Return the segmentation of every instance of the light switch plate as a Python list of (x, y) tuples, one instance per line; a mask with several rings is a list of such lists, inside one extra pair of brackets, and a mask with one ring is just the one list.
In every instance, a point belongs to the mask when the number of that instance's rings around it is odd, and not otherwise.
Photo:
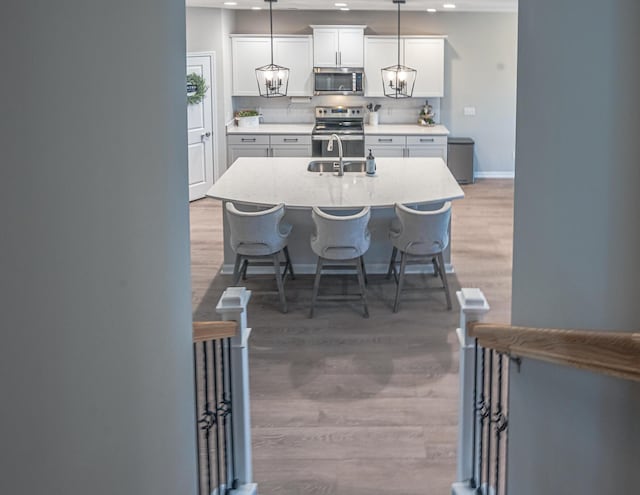
[(476, 114), (476, 108), (474, 107), (464, 107), (464, 109), (463, 111), (465, 116), (475, 116)]

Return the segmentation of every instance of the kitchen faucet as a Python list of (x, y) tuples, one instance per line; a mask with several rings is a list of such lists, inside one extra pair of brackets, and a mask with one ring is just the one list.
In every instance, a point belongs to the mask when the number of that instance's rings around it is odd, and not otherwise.
[(334, 139), (337, 140), (338, 144), (339, 161), (338, 166), (338, 176), (344, 176), (343, 151), (342, 142), (340, 137), (336, 133), (330, 135), (329, 141), (327, 145), (327, 151), (333, 151), (333, 145)]

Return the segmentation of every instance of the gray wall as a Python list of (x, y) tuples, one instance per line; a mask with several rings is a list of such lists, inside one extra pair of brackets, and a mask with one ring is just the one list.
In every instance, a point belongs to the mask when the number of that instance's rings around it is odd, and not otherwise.
[[(401, 26), (402, 34), (410, 35), (431, 34), (443, 34), (448, 36), (445, 55), (445, 97), (440, 100), (440, 119), (451, 131), (453, 135), (473, 137), (476, 141), (476, 164), (478, 171), (487, 175), (514, 171), (516, 82), (516, 57), (517, 15), (510, 13), (439, 13), (434, 15), (423, 12), (406, 12), (402, 15)], [(397, 34), (396, 15), (390, 12), (284, 11), (275, 10), (274, 15), (274, 32), (282, 34), (312, 34), (309, 24), (367, 24), (366, 34), (379, 35)], [(234, 33), (260, 34), (269, 33), (268, 15), (264, 12), (237, 10), (235, 20)], [(476, 106), (477, 113), (475, 117), (463, 116), (464, 106)], [(423, 103), (421, 98), (416, 105), (416, 109)]]
[(147, 0), (36, 2), (11, 0), (2, 3), (0, 19), (0, 56), (12, 75), (0, 79), (1, 130), (0, 135), (0, 214), (1, 218), (0, 277), (2, 342), (0, 346), (0, 494), (46, 493), (72, 495), (91, 494), (195, 494), (196, 482), (189, 262), (186, 133), (184, 5), (180, 2)]
[[(636, 300), (640, 291), (640, 196), (637, 189), (640, 184), (639, 113), (629, 104), (636, 101), (640, 83), (639, 32), (640, 4), (635, 0), (613, 0), (605, 4), (596, 0), (520, 0), (516, 180), (512, 318), (515, 325), (636, 331), (640, 326)], [(640, 384), (527, 360), (519, 373), (512, 370), (509, 446), (510, 492), (522, 495), (578, 493), (587, 495), (635, 492), (640, 455)]]
[(215, 88), (216, 110), (215, 120), (219, 139), (215, 141), (218, 145), (218, 149), (214, 153), (222, 171), (226, 170), (226, 148), (225, 125), (233, 119), (233, 109), (231, 96), (232, 90), (231, 57), (231, 47), (229, 35), (233, 32), (233, 27), (235, 11), (227, 9), (201, 8), (192, 7), (186, 9), (186, 40), (187, 52), (191, 53), (200, 52), (215, 52), (217, 69)]

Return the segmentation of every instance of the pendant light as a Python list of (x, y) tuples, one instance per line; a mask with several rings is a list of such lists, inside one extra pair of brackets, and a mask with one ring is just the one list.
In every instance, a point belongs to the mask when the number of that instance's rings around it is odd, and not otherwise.
[(260, 96), (268, 98), (277, 97), (282, 97), (287, 95), (289, 73), (289, 69), (285, 67), (277, 65), (273, 63), (273, 32), (272, 9), (272, 4), (278, 0), (265, 0), (269, 5), (270, 29), (271, 63), (255, 69)]
[(417, 74), (416, 70), (407, 66), (401, 65), (400, 52), (400, 4), (404, 4), (406, 0), (392, 0), (394, 4), (398, 5), (397, 23), (398, 25), (398, 54), (397, 65), (386, 67), (381, 70), (383, 88), (385, 96), (393, 98), (401, 98), (412, 97), (414, 87)]

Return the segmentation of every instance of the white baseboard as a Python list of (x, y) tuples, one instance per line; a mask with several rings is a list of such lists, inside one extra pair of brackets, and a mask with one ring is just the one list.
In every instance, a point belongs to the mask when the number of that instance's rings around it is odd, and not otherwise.
[(452, 484), (452, 495), (476, 495), (477, 493), (476, 489), (470, 487), (467, 482), (459, 482)]
[(515, 179), (515, 171), (484, 171), (486, 172), (475, 171), (475, 179)]
[(242, 485), (235, 490), (231, 490), (230, 493), (232, 495), (257, 495), (258, 491), (257, 490), (257, 484), (253, 483)]

